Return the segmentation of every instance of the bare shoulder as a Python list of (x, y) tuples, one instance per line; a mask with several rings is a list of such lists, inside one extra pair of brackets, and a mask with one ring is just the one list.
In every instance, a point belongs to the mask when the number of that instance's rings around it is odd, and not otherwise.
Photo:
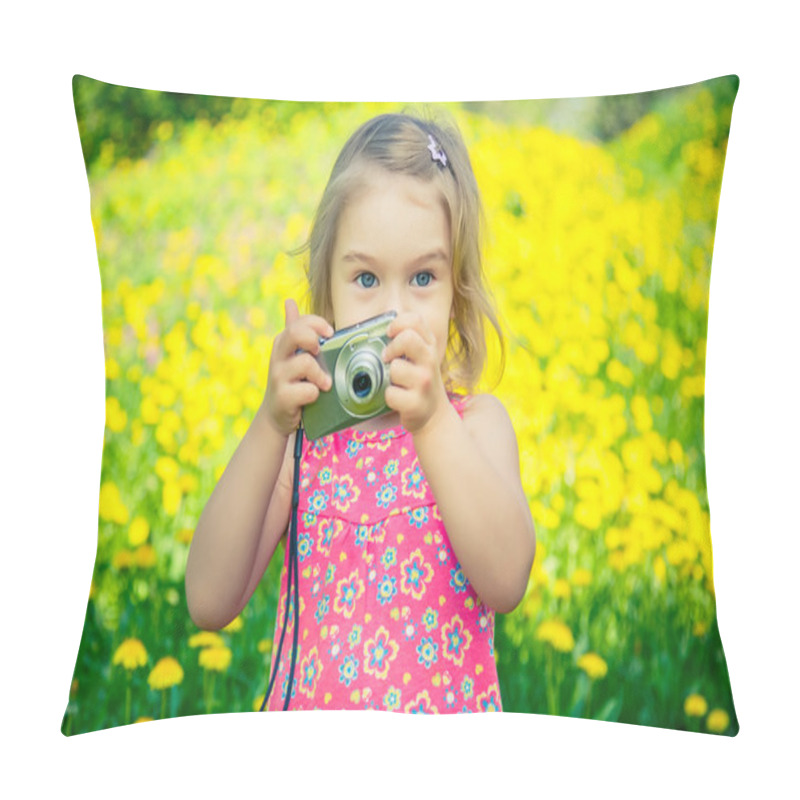
[(503, 460), (518, 464), (518, 449), (517, 440), (512, 421), (504, 404), (492, 394), (477, 394), (470, 397), (463, 409), (462, 418), (468, 431), (482, 447), (495, 453)]
[(496, 396), (489, 394), (477, 394), (471, 396), (464, 405), (462, 418), (470, 431), (476, 433), (484, 431), (498, 435), (509, 434), (514, 435), (513, 424), (504, 404)]

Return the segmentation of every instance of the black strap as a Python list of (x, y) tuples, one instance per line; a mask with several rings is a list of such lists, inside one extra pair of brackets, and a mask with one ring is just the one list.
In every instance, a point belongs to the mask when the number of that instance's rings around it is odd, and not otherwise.
[(288, 710), (292, 692), (298, 643), (299, 625), (298, 553), (297, 536), (297, 511), (299, 503), (299, 470), (302, 451), (303, 429), (301, 424), (296, 433), (294, 452), (294, 473), (292, 497), (292, 511), (289, 532), (289, 557), (287, 571), (287, 582), (286, 601), (283, 626), (278, 648), (274, 661), (275, 669), (270, 679), (268, 686), (260, 711), (266, 707), (277, 673), (277, 667), (279, 663), (288, 620), (289, 603), (292, 587), (294, 582), (294, 625), (292, 654), (286, 695), (283, 710)]

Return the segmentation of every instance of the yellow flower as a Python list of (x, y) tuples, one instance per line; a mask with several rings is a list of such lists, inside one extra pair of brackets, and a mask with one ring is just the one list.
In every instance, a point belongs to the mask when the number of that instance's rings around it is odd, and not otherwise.
[(131, 551), (123, 549), (115, 553), (112, 559), (112, 565), (119, 570), (129, 569), (132, 565), (133, 561)]
[(700, 637), (704, 636), (707, 631), (708, 627), (706, 624), (698, 620), (693, 627), (693, 636)]
[(109, 429), (114, 432), (118, 432), (123, 431), (127, 423), (127, 414), (121, 407), (117, 397), (109, 397), (106, 401), (106, 424)]
[(163, 485), (162, 496), (163, 507), (167, 514), (174, 515), (177, 513), (182, 497), (182, 493), (180, 485), (177, 481), (169, 481)]
[(202, 649), (199, 655), (199, 664), (206, 669), (222, 672), (228, 668), (231, 662), (232, 652), (228, 647), (222, 646), (215, 646)]
[(707, 702), (701, 695), (693, 694), (687, 697), (685, 701), (684, 708), (685, 713), (689, 716), (703, 717), (707, 711)]
[(192, 529), (183, 528), (178, 530), (175, 536), (178, 541), (184, 544), (190, 544), (193, 538), (194, 530)]
[(575, 644), (572, 632), (562, 621), (555, 619), (545, 621), (538, 626), (536, 633), (536, 638), (541, 641), (547, 642), (553, 647), (561, 652), (569, 652), (574, 648)]
[(152, 717), (143, 716), (138, 718), (134, 721), (134, 724), (153, 721)]
[(592, 578), (592, 573), (586, 569), (578, 568), (573, 573), (571, 577), (572, 584), (577, 587), (584, 587), (590, 585)]
[(591, 652), (585, 654), (578, 659), (577, 664), (581, 669), (583, 669), (590, 678), (595, 679), (602, 678), (606, 676), (608, 670), (606, 662), (597, 654)]
[(236, 632), (242, 629), (243, 623), (241, 617), (237, 616), (226, 626), (222, 630), (226, 632)]
[(213, 631), (202, 631), (190, 637), (189, 642), (189, 646), (193, 648), (198, 647), (220, 647), (224, 645), (224, 640), (219, 634)]
[(706, 725), (708, 730), (714, 733), (722, 733), (728, 728), (729, 722), (729, 716), (723, 709), (715, 709), (710, 712), (706, 721)]
[(136, 564), (141, 568), (151, 568), (155, 566), (157, 560), (154, 548), (149, 544), (144, 544), (133, 553), (133, 558)]
[(257, 648), (260, 653), (267, 654), (271, 653), (273, 648), (273, 643), (271, 639), (262, 639), (258, 644)]
[(553, 585), (552, 592), (555, 597), (561, 599), (567, 599), (570, 597), (571, 591), (569, 583), (563, 579), (557, 579)]
[(128, 532), (128, 541), (131, 546), (136, 547), (144, 543), (147, 539), (149, 535), (149, 524), (145, 518), (138, 516), (131, 523)]
[(175, 658), (168, 656), (160, 659), (148, 676), (148, 683), (151, 688), (155, 690), (162, 690), (178, 684), (182, 682), (184, 675), (183, 669)]
[(145, 648), (141, 641), (135, 638), (126, 638), (119, 646), (113, 655), (112, 664), (115, 665), (121, 664), (125, 669), (131, 671), (146, 664), (148, 655)]
[(101, 485), (100, 496), (99, 515), (103, 520), (116, 522), (120, 524), (126, 524), (130, 514), (121, 499), (119, 490), (115, 483), (108, 481)]

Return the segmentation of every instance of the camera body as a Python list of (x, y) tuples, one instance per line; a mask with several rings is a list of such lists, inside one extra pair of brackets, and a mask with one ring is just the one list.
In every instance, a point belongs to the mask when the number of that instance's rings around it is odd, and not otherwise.
[(328, 392), (320, 392), (318, 399), (302, 409), (302, 420), (307, 438), (315, 439), (385, 413), (389, 410), (385, 403), (384, 394), (390, 383), (387, 365), (382, 362), (381, 354), (388, 341), (387, 328), (397, 312), (390, 311), (338, 331), (328, 339), (320, 339), (320, 350), (315, 359), (332, 378), (332, 387)]

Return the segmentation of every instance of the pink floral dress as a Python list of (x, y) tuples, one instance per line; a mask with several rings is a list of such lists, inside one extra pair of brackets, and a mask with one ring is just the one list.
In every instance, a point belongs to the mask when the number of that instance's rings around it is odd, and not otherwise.
[[(341, 431), (303, 444), (298, 515), (299, 593), (300, 603), (298, 649), (289, 709), (371, 709), (413, 713), (442, 713), (502, 711), (494, 653), (494, 612), (481, 601), (466, 578), (456, 558), (414, 448), (412, 436), (401, 426), (373, 432)], [(282, 652), (267, 711), (283, 709), (290, 669), (294, 619), (294, 590)], [(284, 620), (289, 550), (286, 546), (273, 648), (274, 662)], [(451, 395), (451, 403), (461, 415), (467, 396)]]

